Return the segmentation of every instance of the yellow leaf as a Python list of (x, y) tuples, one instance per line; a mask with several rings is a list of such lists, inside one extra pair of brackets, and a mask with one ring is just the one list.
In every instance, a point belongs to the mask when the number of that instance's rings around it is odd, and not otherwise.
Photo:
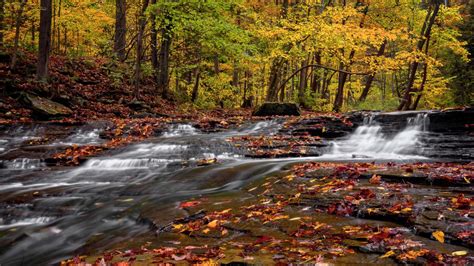
[(228, 230), (227, 229), (223, 229), (225, 230), (222, 230), (221, 235), (223, 236), (228, 234)]
[(211, 231), (209, 230), (211, 229), (207, 228), (203, 230), (203, 233), (207, 234)]
[(438, 231), (433, 232), (432, 235), (435, 239), (442, 243), (444, 243), (445, 239), (444, 238), (444, 232), (438, 230)]
[(470, 184), (471, 183), (470, 180), (465, 177), (464, 176), (464, 181), (465, 179), (466, 183)]
[(182, 224), (174, 224), (173, 227), (174, 229), (179, 230), (183, 228), (185, 226)]
[(467, 251), (463, 250), (464, 251), (458, 251), (452, 252), (452, 255), (455, 256), (463, 256), (467, 255)]
[(273, 220), (288, 219), (290, 217), (287, 215), (278, 215), (274, 217), (273, 217), (272, 221)]
[(214, 220), (209, 223), (206, 225), (210, 228), (216, 228), (218, 225), (218, 220)]
[(391, 250), (389, 251), (383, 255), (379, 257), (382, 258), (387, 258), (396, 254), (395, 253), (393, 250)]
[(224, 214), (228, 213), (233, 209), (227, 209), (225, 210), (222, 211), (218, 213), (223, 214)]

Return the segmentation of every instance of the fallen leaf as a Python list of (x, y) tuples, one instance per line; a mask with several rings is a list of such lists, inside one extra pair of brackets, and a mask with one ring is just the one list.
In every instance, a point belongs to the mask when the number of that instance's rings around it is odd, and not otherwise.
[(202, 203), (200, 202), (202, 201), (190, 201), (188, 202), (182, 202), (179, 206), (179, 208), (185, 208), (194, 207)]
[(438, 231), (433, 232), (432, 235), (435, 239), (442, 243), (444, 243), (445, 239), (444, 236), (444, 232), (438, 230)]
[(218, 220), (214, 220), (210, 222), (206, 225), (210, 228), (216, 228), (218, 225)]
[(383, 255), (379, 257), (382, 258), (387, 258), (396, 254), (395, 253), (393, 250), (391, 250), (389, 251)]
[(255, 190), (259, 187), (255, 187), (250, 189), (247, 191), (250, 192)]
[(374, 184), (380, 184), (381, 180), (381, 176), (379, 176), (375, 174), (370, 178), (369, 183)]
[(464, 251), (457, 251), (450, 253), (454, 256), (463, 256), (467, 255), (467, 251), (463, 250)]

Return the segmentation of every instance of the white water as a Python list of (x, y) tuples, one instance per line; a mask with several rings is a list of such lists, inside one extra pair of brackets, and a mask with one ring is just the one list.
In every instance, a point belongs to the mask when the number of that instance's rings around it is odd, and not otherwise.
[(172, 160), (162, 159), (149, 158), (137, 159), (122, 159), (116, 158), (118, 159), (106, 159), (102, 160), (96, 159), (89, 160), (83, 168), (83, 170), (92, 169), (103, 170), (116, 171), (128, 169), (146, 169), (154, 167), (166, 166)]
[(98, 144), (101, 142), (100, 135), (101, 130), (97, 129), (93, 129), (95, 130), (87, 131), (79, 130), (74, 134), (63, 141), (58, 142), (51, 144), (54, 145), (58, 145), (56, 144), (65, 145), (89, 145)]
[(39, 159), (19, 158), (17, 159), (12, 160), (14, 161), (7, 161), (4, 163), (7, 169), (16, 169), (20, 170), (31, 169), (35, 169), (40, 168), (45, 166), (45, 164)]
[(4, 220), (0, 218), (0, 230), (2, 230), (16, 227), (21, 226), (31, 225), (38, 224), (45, 224), (55, 219), (53, 218), (55, 217), (36, 217), (32, 218), (27, 218), (20, 220), (14, 220), (7, 224), (4, 224)]
[(429, 120), (427, 114), (418, 114), (416, 117), (408, 118), (406, 128), (392, 137), (386, 136), (382, 131), (382, 126), (374, 122), (375, 116), (365, 117), (363, 125), (358, 127), (355, 131), (348, 139), (334, 142), (330, 153), (323, 156), (324, 158), (343, 159), (355, 159), (359, 158), (364, 159), (370, 158), (377, 159), (393, 159), (397, 160), (410, 159), (422, 159), (426, 157), (419, 156), (421, 142), (419, 138), (426, 129), (429, 124)]
[(194, 135), (198, 134), (198, 130), (192, 126), (187, 124), (179, 124), (171, 127), (168, 131), (163, 134), (163, 137), (169, 138), (172, 137), (185, 136)]
[(264, 133), (268, 133), (272, 135), (278, 132), (283, 124), (277, 122), (276, 120), (270, 120), (268, 121), (261, 121), (257, 123), (251, 128), (247, 131), (244, 132), (247, 134)]

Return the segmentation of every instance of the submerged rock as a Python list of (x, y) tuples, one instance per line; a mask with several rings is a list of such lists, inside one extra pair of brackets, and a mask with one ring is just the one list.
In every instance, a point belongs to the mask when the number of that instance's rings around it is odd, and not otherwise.
[(253, 113), (254, 116), (300, 116), (300, 110), (297, 104), (293, 103), (285, 103), (271, 102), (267, 102), (258, 107)]
[(33, 95), (29, 94), (24, 95), (24, 100), (30, 109), (31, 108), (36, 116), (41, 119), (47, 119), (45, 120), (68, 116), (72, 114), (72, 110), (69, 108), (59, 103), (52, 101), (48, 99)]

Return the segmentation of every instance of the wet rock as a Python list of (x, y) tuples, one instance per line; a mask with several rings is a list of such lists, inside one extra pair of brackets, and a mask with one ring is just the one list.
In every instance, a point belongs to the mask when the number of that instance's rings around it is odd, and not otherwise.
[(254, 116), (300, 116), (300, 110), (296, 103), (285, 103), (271, 102), (267, 102), (258, 107), (253, 113)]
[(143, 101), (133, 100), (128, 105), (128, 107), (135, 111), (144, 111), (149, 110), (152, 108), (144, 102)]
[(68, 116), (72, 114), (72, 110), (65, 106), (59, 103), (52, 101), (48, 99), (33, 95), (29, 94), (25, 94), (23, 98), (26, 105), (33, 110), (34, 114), (40, 119), (44, 119), (48, 120), (51, 119), (55, 119)]
[(168, 117), (165, 115), (157, 113), (141, 112), (136, 114), (135, 114), (130, 117), (139, 119), (143, 118), (151, 118)]
[(447, 110), (440, 112), (429, 113), (430, 124), (429, 127), (429, 131), (440, 132), (467, 131), (474, 131), (474, 108), (463, 108), (461, 109), (457, 109)]
[(348, 123), (339, 118), (326, 116), (318, 117), (307, 119), (302, 120), (290, 126), (290, 134), (295, 135), (305, 135), (318, 136), (318, 137), (331, 139), (344, 136), (349, 133), (353, 131), (353, 125), (350, 123)]

